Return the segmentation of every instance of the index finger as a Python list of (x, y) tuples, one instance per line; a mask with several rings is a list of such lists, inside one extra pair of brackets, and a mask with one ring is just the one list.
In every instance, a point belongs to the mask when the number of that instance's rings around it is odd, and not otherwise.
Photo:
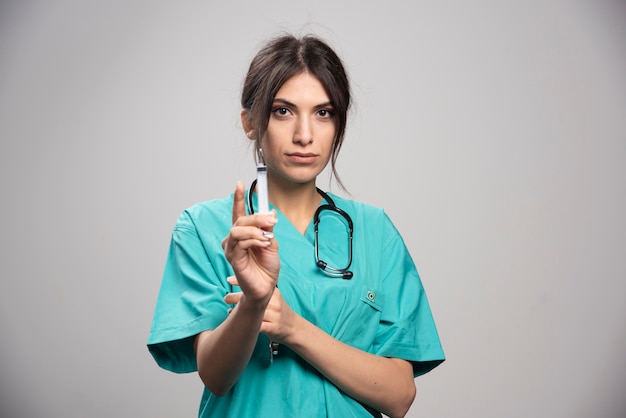
[(232, 215), (232, 223), (235, 224), (237, 220), (241, 217), (246, 215), (244, 197), (244, 186), (242, 182), (238, 180), (234, 194), (233, 208)]

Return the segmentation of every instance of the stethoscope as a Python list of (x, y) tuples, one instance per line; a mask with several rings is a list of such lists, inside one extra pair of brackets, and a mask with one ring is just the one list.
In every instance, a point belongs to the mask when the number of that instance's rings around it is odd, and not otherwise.
[[(316, 187), (317, 191), (328, 203), (318, 207), (313, 217), (315, 234), (314, 237), (315, 259), (317, 267), (329, 276), (337, 278), (350, 279), (353, 277), (353, 273), (348, 270), (352, 263), (353, 222), (348, 213), (336, 206), (332, 198), (320, 189)], [(319, 226), (321, 218), (321, 214), (324, 210), (328, 210), (341, 216), (347, 222), (349, 233), (349, 239), (348, 262), (346, 266), (342, 268), (333, 267), (319, 258), (319, 248), (318, 244), (319, 236)], [(248, 194), (248, 207), (250, 214), (254, 214), (252, 194), (258, 180), (255, 179), (251, 185)]]

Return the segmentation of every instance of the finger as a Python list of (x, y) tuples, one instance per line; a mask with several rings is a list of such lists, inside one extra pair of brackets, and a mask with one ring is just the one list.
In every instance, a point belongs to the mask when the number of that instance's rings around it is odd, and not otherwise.
[(239, 250), (244, 251), (255, 248), (263, 248), (270, 247), (272, 243), (270, 240), (263, 240), (250, 239), (246, 240), (241, 240), (237, 242), (237, 248), (233, 248), (230, 252), (227, 248), (228, 253), (232, 253)]
[(247, 216), (241, 216), (233, 220), (233, 225), (240, 226), (253, 226), (261, 228), (265, 230), (271, 230), (278, 221), (275, 210), (271, 212), (264, 214), (255, 214)]
[(268, 245), (268, 249), (276, 251), (278, 250), (278, 240), (274, 239), (274, 228), (277, 222), (278, 222), (277, 213), (273, 208), (271, 212), (268, 216), (267, 220), (270, 224), (270, 226), (262, 229), (266, 232), (263, 233), (264, 237), (270, 239), (270, 245)]
[(261, 248), (270, 246), (274, 236), (272, 232), (262, 230), (257, 227), (243, 227), (237, 226), (232, 228), (230, 233), (226, 239), (222, 243), (222, 247), (226, 253), (231, 253), (234, 251), (243, 250), (247, 250), (251, 248)]
[(234, 194), (233, 208), (232, 215), (232, 223), (235, 224), (238, 219), (246, 215), (245, 209), (244, 194), (244, 186), (242, 182), (238, 180)]
[(273, 237), (273, 233), (274, 227), (278, 221), (277, 213), (275, 209), (272, 209), (269, 214), (265, 214), (265, 218), (264, 221), (265, 221), (267, 225), (263, 227), (261, 227), (266, 231), (272, 234), (272, 239)]
[(230, 285), (235, 286), (239, 286), (238, 280), (237, 280), (236, 276), (229, 276), (228, 278), (227, 276), (227, 281)]
[[(248, 226), (236, 225), (232, 227), (230, 232), (227, 238), (236, 241), (240, 241), (252, 239), (259, 240), (269, 240), (275, 237), (272, 231), (273, 227), (268, 227), (267, 226), (268, 230), (259, 228), (258, 226)], [(245, 218), (240, 218), (238, 222), (243, 222), (244, 219), (251, 218), (247, 217)]]
[(241, 292), (234, 292), (232, 293), (228, 293), (224, 298), (224, 302), (227, 304), (235, 304), (239, 303), (243, 293)]

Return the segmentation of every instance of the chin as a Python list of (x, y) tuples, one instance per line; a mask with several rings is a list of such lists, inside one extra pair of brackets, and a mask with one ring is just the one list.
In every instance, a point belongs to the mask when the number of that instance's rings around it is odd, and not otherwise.
[(302, 172), (303, 170), (299, 172), (284, 173), (278, 174), (284, 181), (300, 185), (301, 184), (315, 183), (316, 180), (320, 173), (316, 169), (313, 173), (312, 170), (306, 170), (306, 172)]

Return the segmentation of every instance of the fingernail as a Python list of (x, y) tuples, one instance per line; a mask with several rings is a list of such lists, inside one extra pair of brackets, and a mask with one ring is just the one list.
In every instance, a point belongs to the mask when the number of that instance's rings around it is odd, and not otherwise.
[(227, 282), (231, 284), (235, 282), (235, 278), (234, 276), (230, 276), (228, 277), (227, 278)]
[(267, 217), (267, 222), (270, 224), (276, 224), (278, 222), (278, 218), (273, 214), (268, 216)]
[(262, 235), (267, 239), (272, 239), (274, 238), (274, 234), (272, 232), (266, 231), (262, 231)]

